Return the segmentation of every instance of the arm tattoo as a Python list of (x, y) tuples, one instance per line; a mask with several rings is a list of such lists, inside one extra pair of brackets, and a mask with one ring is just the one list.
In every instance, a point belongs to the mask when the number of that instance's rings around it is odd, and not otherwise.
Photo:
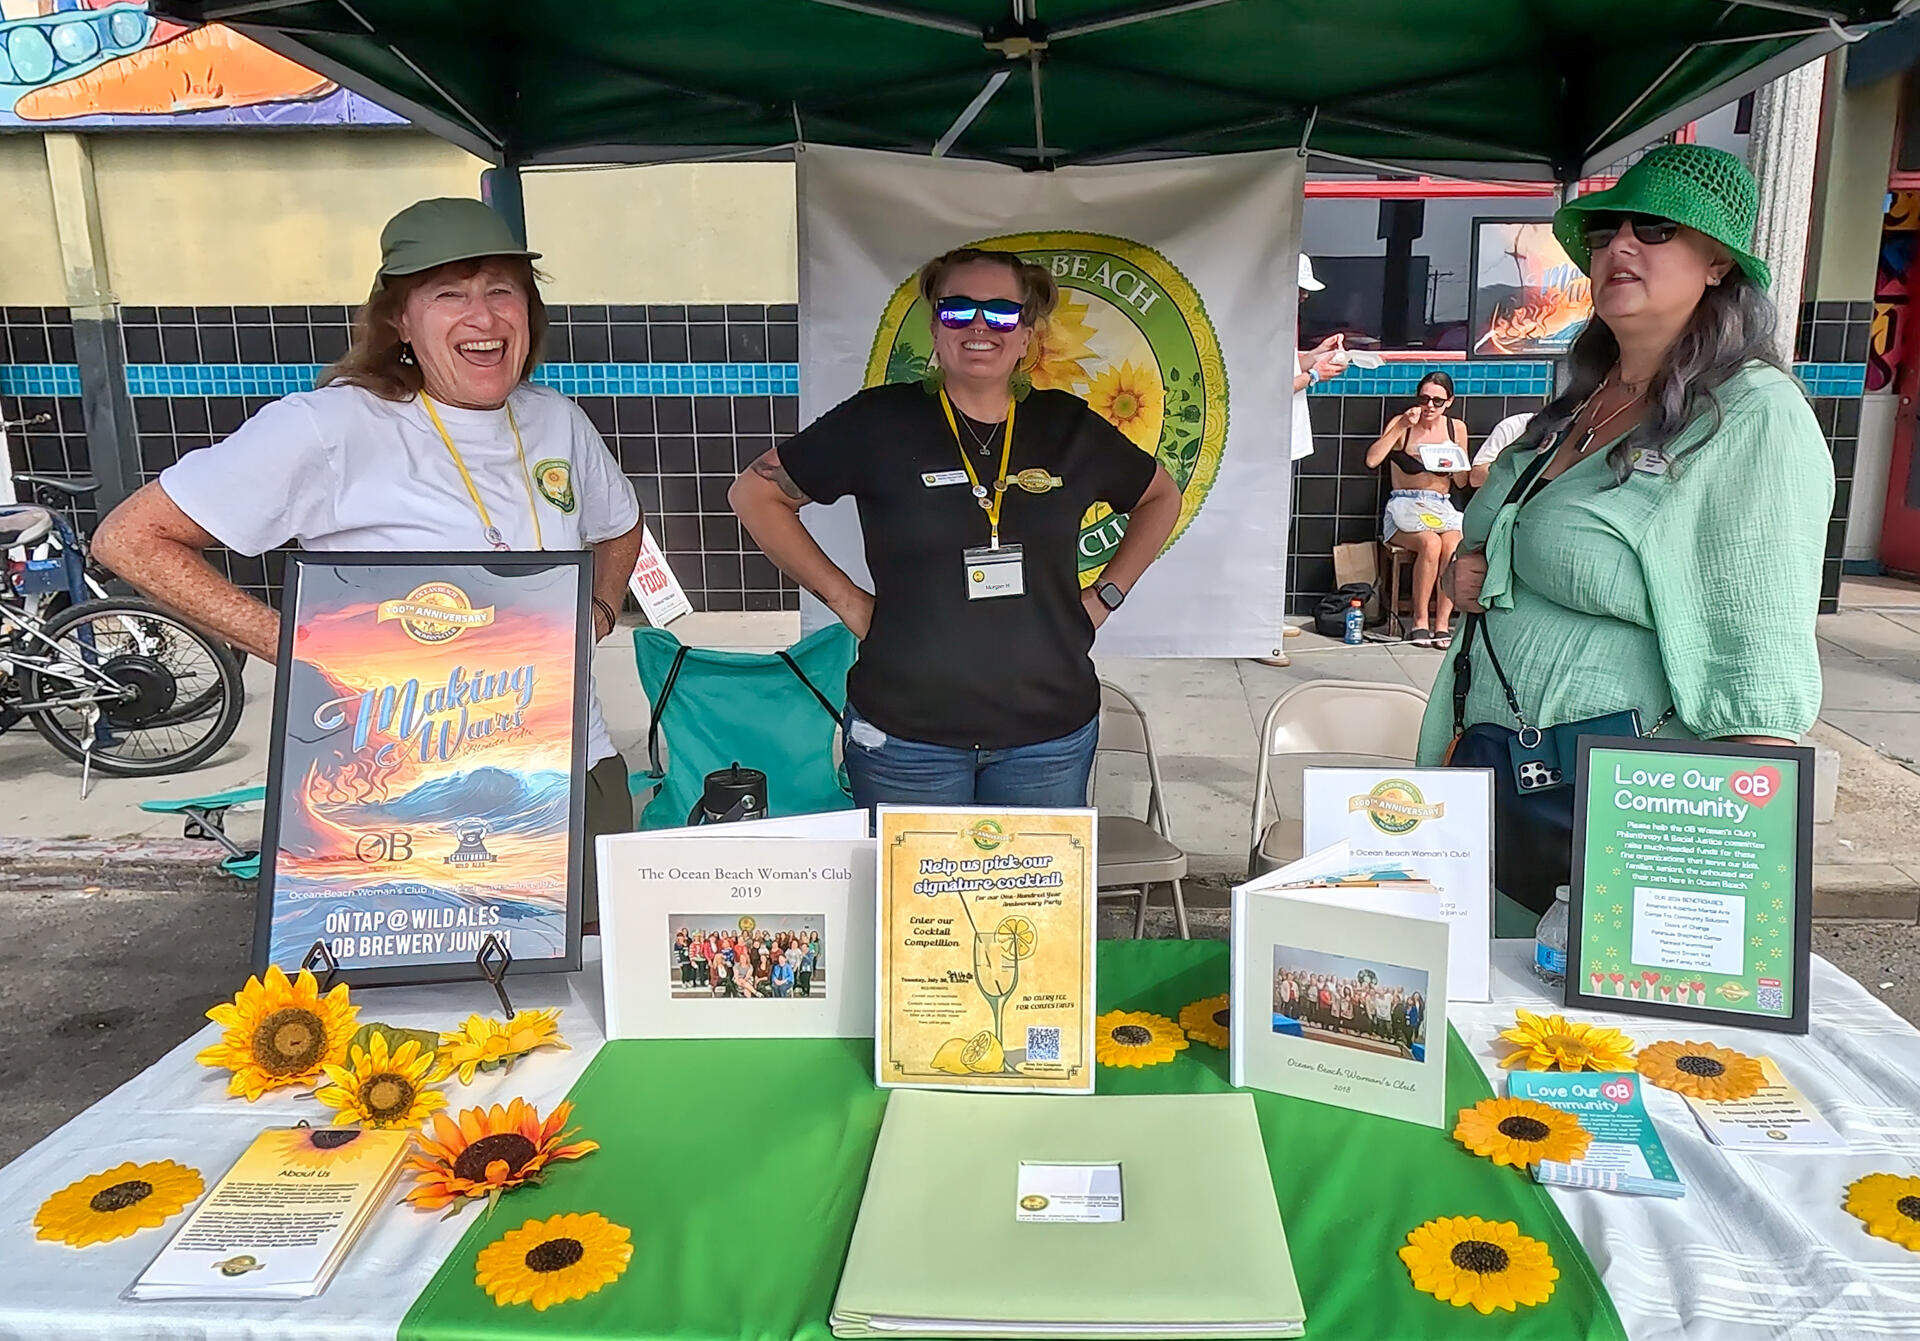
[(795, 483), (779, 461), (776, 451), (769, 451), (754, 461), (750, 468), (756, 474), (778, 486), (786, 497), (794, 502), (803, 504), (810, 501), (804, 493)]

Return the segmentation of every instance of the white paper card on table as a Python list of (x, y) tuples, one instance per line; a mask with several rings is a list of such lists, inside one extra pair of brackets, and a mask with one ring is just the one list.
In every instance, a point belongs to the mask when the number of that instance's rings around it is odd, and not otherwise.
[(1311, 768), (1303, 770), (1302, 839), (1308, 853), (1344, 839), (1352, 867), (1401, 863), (1436, 886), (1437, 892), (1393, 891), (1391, 884), (1378, 887), (1356, 905), (1442, 920), (1452, 929), (1447, 991), (1451, 1000), (1486, 1001), (1490, 995), (1492, 920), (1492, 774), (1486, 769)]
[(673, 573), (649, 528), (642, 523), (642, 546), (629, 581), (629, 588), (653, 627), (662, 629), (679, 617), (692, 611), (691, 603)]
[(1438, 1128), (1446, 1122), (1447, 992), (1449, 925), (1443, 921), (1356, 907), (1315, 890), (1306, 898), (1242, 886), (1232, 891), (1230, 1060), (1232, 1082)]
[(747, 823), (691, 831), (613, 835), (599, 844), (603, 973), (608, 1038), (870, 1037), (874, 1031), (874, 844), (870, 838), (814, 839), (746, 833)]
[(1848, 1149), (1848, 1141), (1783, 1074), (1771, 1058), (1761, 1057), (1764, 1083), (1756, 1093), (1743, 1100), (1709, 1102), (1686, 1095), (1686, 1100), (1708, 1139), (1725, 1148), (1752, 1152)]
[(1432, 472), (1454, 472), (1470, 470), (1471, 461), (1464, 449), (1454, 444), (1420, 444), (1417, 453), (1423, 465)]
[(1117, 1223), (1125, 1219), (1121, 1167), (1118, 1163), (1081, 1164), (1022, 1161), (1018, 1170), (1016, 1220), (1035, 1223)]
[(128, 1299), (305, 1299), (322, 1293), (373, 1216), (384, 1202), (413, 1143), (408, 1131), (295, 1127), (264, 1130), (180, 1226), (173, 1237), (126, 1292)]

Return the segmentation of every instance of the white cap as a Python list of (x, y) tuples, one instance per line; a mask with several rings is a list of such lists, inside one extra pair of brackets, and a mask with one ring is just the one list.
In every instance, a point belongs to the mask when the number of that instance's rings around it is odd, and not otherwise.
[(1323, 290), (1326, 286), (1315, 277), (1310, 257), (1303, 252), (1298, 255), (1298, 287), (1310, 292)]

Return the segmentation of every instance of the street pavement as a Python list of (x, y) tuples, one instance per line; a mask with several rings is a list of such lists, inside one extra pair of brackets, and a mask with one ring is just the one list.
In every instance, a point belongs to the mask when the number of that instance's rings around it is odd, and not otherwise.
[[(206, 1007), (231, 994), (245, 978), (253, 923), (251, 892), (215, 871), (212, 845), (183, 839), (179, 818), (139, 811), (143, 798), (197, 796), (265, 779), (272, 670), (253, 660), (246, 669), (250, 703), (236, 738), (214, 761), (190, 774), (154, 780), (97, 779), (83, 801), (77, 771), (24, 725), (0, 737), (0, 1019), (0, 1072), (15, 1120), (0, 1128), (0, 1164), (162, 1055), (196, 1027)], [(1816, 830), (1816, 948), (1911, 1020), (1920, 1021), (1920, 591), (1893, 584), (1848, 583), (1843, 612), (1819, 621), (1828, 702), (1811, 740), (1838, 758), (1836, 818)], [(1406, 646), (1345, 647), (1309, 634), (1288, 640), (1290, 667), (1226, 660), (1100, 660), (1101, 675), (1133, 694), (1147, 714), (1158, 749), (1174, 836), (1190, 855), (1189, 895), (1194, 935), (1225, 938), (1225, 892), (1246, 867), (1258, 726), (1270, 703), (1287, 688), (1317, 677), (1429, 686), (1442, 654)], [(611, 732), (632, 766), (643, 762), (647, 716), (628, 641), (616, 636), (597, 650), (595, 670)], [(747, 649), (787, 646), (798, 634), (794, 615), (687, 615), (674, 629), (685, 641)], [(1096, 782), (1102, 808), (1144, 810), (1145, 782), (1138, 770), (1104, 760)], [(1131, 934), (1132, 907), (1117, 900), (1101, 914), (1102, 936)], [(258, 836), (259, 808), (233, 813), (230, 829), (245, 842)], [(1149, 935), (1174, 934), (1163, 895), (1149, 914)]]

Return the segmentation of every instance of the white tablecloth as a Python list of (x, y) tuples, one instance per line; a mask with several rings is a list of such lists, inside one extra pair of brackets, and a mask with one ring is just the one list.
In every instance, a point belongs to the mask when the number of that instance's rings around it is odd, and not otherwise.
[[(210, 1025), (0, 1171), (0, 1338), (75, 1341), (158, 1339), (392, 1341), (406, 1312), (485, 1204), (448, 1221), (440, 1213), (390, 1206), (376, 1215), (325, 1293), (299, 1302), (130, 1302), (118, 1298), (182, 1222), (80, 1250), (36, 1240), (32, 1219), (45, 1197), (76, 1179), (126, 1161), (172, 1159), (198, 1169), (210, 1188), (261, 1129), (306, 1120), (319, 1127), (334, 1115), (310, 1097), (282, 1090), (252, 1104), (226, 1095), (227, 1072), (197, 1065), (195, 1053), (219, 1039), (219, 1027)], [(582, 974), (512, 975), (508, 991), (518, 1009), (563, 1007), (558, 1026), (571, 1049), (536, 1051), (505, 1071), (477, 1073), (471, 1086), (447, 1085), (452, 1110), (524, 1097), (544, 1113), (566, 1095), (604, 1039), (598, 962), (590, 961)], [(476, 979), (472, 984), (370, 989), (355, 994), (360, 1022), (451, 1031), (473, 1013), (498, 1012), (492, 989)], [(390, 1201), (413, 1185), (405, 1172)], [(594, 1132), (603, 1143), (615, 1134)]]
[[(1648, 1085), (1645, 1103), (1689, 1191), (1677, 1200), (1568, 1189), (1553, 1189), (1554, 1198), (1591, 1258), (1634, 1341), (1756, 1341), (1763, 1338), (1821, 1341), (1868, 1337), (1920, 1337), (1920, 1254), (1871, 1236), (1842, 1207), (1846, 1185), (1867, 1172), (1920, 1173), (1920, 1034), (1845, 974), (1817, 957), (1813, 960), (1811, 1032), (1804, 1038), (1752, 1030), (1705, 1028), (1650, 1016), (1578, 1014), (1623, 1029), (1641, 1045), (1666, 1039), (1703, 1040), (1774, 1058), (1784, 1073), (1852, 1143), (1850, 1152), (1741, 1154), (1727, 1152), (1708, 1141), (1681, 1096)], [(1453, 1024), (1502, 1094), (1496, 1034), (1511, 1025), (1516, 1006), (1542, 1012), (1560, 1010), (1528, 970), (1532, 941), (1495, 942), (1492, 1004), (1450, 1005)]]
[[(1920, 1034), (1843, 973), (1814, 960), (1812, 1033), (1804, 1038), (1740, 1030), (1690, 1028), (1647, 1017), (1598, 1016), (1644, 1044), (1666, 1038), (1705, 1039), (1770, 1056), (1853, 1144), (1846, 1154), (1729, 1154), (1708, 1143), (1680, 1097), (1648, 1087), (1646, 1103), (1689, 1190), (1679, 1201), (1564, 1189), (1552, 1194), (1594, 1262), (1634, 1341), (1823, 1341), (1865, 1337), (1920, 1337), (1920, 1255), (1869, 1236), (1841, 1207), (1846, 1184), (1868, 1172), (1920, 1173)], [(298, 1304), (128, 1303), (117, 1298), (179, 1224), (79, 1251), (33, 1239), (32, 1217), (45, 1196), (79, 1177), (127, 1160), (174, 1158), (199, 1168), (210, 1186), (263, 1127), (332, 1117), (313, 1100), (284, 1094), (249, 1105), (225, 1096), (225, 1074), (195, 1065), (194, 1054), (218, 1036), (212, 1025), (0, 1171), (0, 1339), (231, 1341), (392, 1341), (402, 1317), (456, 1243), (474, 1211), (451, 1221), (403, 1207), (377, 1216), (326, 1293)], [(603, 1038), (598, 964), (579, 975), (514, 978), (511, 992), (519, 1008), (564, 1006), (561, 1024), (572, 1051), (535, 1053), (513, 1069), (448, 1088), (454, 1108), (524, 1096), (545, 1111), (569, 1090)], [(1454, 1004), (1452, 1022), (1501, 1092), (1495, 1035), (1512, 1021), (1514, 1008), (1555, 1009), (1526, 968), (1532, 942), (1496, 942), (1492, 1004)], [(494, 1004), (490, 989), (476, 985), (368, 990), (360, 994), (361, 1021), (446, 1029)]]

